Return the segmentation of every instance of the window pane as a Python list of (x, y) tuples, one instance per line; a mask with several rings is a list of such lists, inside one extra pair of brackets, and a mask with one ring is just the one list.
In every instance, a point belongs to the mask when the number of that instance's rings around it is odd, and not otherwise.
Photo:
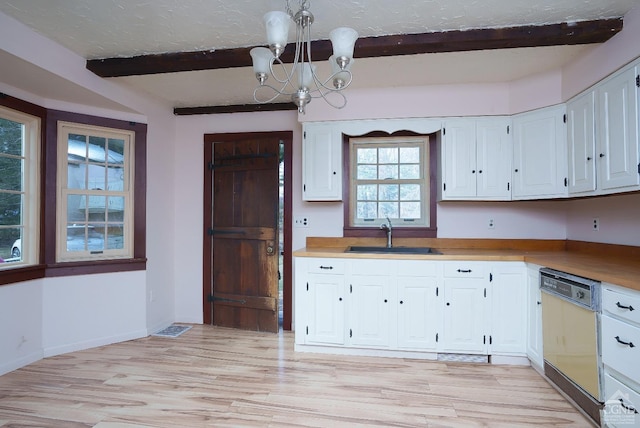
[(420, 149), (417, 147), (401, 147), (400, 150), (400, 163), (420, 163)]
[(417, 219), (421, 218), (420, 206), (420, 202), (400, 202), (400, 217), (404, 219)]
[(421, 178), (420, 173), (420, 166), (416, 164), (417, 165), (400, 165), (400, 179), (407, 180), (416, 180)]
[[(0, 117), (0, 154), (4, 154), (16, 156), (22, 156), (23, 124), (6, 119)], [(0, 174), (3, 172), (2, 167), (0, 167)]]
[(0, 229), (0, 258), (4, 259), (7, 262), (15, 262), (22, 261), (22, 228), (18, 227), (12, 228)]
[(356, 214), (357, 218), (362, 219), (372, 219), (377, 218), (377, 202), (358, 202), (357, 205)]
[(124, 159), (125, 141), (121, 139), (108, 139), (108, 154), (107, 163), (111, 166), (124, 165)]
[(357, 185), (357, 200), (362, 201), (372, 200), (376, 200), (378, 196), (377, 191), (377, 185)]
[(89, 138), (88, 157), (89, 162), (106, 163), (106, 138), (93, 136), (90, 136)]
[(398, 166), (396, 165), (380, 165), (379, 168), (379, 179), (383, 180), (388, 179), (398, 179)]
[(383, 201), (397, 201), (399, 197), (399, 185), (380, 185), (380, 195), (379, 199)]
[(88, 200), (89, 204), (87, 208), (89, 217), (88, 215), (89, 220), (93, 222), (100, 221), (106, 221), (106, 217), (107, 197), (103, 196), (89, 195)]
[(22, 225), (22, 195), (18, 194), (0, 193), (0, 225)]
[(379, 218), (383, 218), (387, 217), (392, 218), (399, 218), (399, 214), (398, 203), (394, 202), (381, 202), (379, 205)]
[(374, 148), (357, 148), (357, 164), (377, 164), (377, 150)]
[(398, 163), (398, 148), (380, 148), (379, 151), (380, 159), (379, 163), (382, 164), (394, 163)]
[(88, 189), (97, 190), (106, 190), (106, 168), (102, 165), (88, 164)]
[(23, 188), (22, 181), (23, 159), (10, 157), (0, 156), (0, 190), (21, 191)]
[(107, 217), (108, 221), (121, 221), (125, 218), (123, 217), (125, 206), (124, 197), (112, 197), (114, 196), (108, 198)]
[(114, 223), (110, 223), (107, 225), (108, 229), (108, 235), (107, 233), (108, 238), (107, 249), (124, 249), (124, 228), (122, 224)]
[(86, 145), (87, 138), (85, 135), (69, 134), (68, 141), (68, 160), (78, 162), (86, 162), (87, 156), (87, 143)]
[(77, 164), (69, 163), (68, 166), (67, 178), (68, 188), (73, 189), (86, 189), (86, 164)]
[(87, 221), (86, 207), (85, 200), (85, 196), (79, 195), (67, 195), (67, 221), (72, 222), (83, 223)]
[(373, 180), (377, 179), (377, 169), (375, 165), (358, 165), (357, 170), (357, 179), (362, 180)]
[(421, 186), (418, 184), (405, 184), (400, 186), (400, 200), (405, 201), (411, 200), (415, 201), (419, 201), (421, 194), (420, 190)]

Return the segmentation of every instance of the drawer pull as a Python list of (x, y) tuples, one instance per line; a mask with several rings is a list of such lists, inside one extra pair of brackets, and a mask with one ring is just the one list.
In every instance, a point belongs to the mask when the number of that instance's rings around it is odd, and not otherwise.
[(457, 272), (462, 273), (470, 273), (473, 271), (470, 269), (466, 270), (458, 269)]
[(631, 305), (627, 306), (621, 305), (621, 303), (619, 302), (617, 302), (616, 305), (618, 308), (623, 309), (628, 309), (629, 311), (633, 311), (634, 309)]
[(619, 336), (616, 336), (615, 339), (616, 339), (618, 343), (629, 346), (631, 348), (635, 347), (635, 345), (631, 342), (625, 342), (620, 339)]
[(623, 408), (628, 411), (633, 413), (638, 414), (638, 411), (633, 407), (629, 407), (624, 404), (624, 400), (621, 398), (619, 398), (620, 403)]
[(322, 266), (322, 265), (318, 268), (326, 270), (331, 270), (334, 268), (331, 266)]

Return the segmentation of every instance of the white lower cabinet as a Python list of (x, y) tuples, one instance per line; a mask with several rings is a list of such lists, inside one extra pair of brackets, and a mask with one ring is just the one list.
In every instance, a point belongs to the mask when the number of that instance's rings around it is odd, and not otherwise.
[(609, 284), (602, 284), (602, 306), (601, 329), (602, 359), (604, 370), (604, 382), (603, 389), (605, 404), (602, 414), (602, 419), (606, 426), (613, 427), (640, 426), (640, 316), (638, 312), (640, 308), (640, 292), (626, 289)]
[(444, 262), (444, 276), (443, 280), (444, 292), (443, 329), (439, 339), (439, 350), (445, 353), (460, 352), (475, 353), (479, 354), (486, 353), (488, 336), (486, 325), (487, 302), (486, 297), (486, 291), (488, 284), (486, 280), (485, 264), (480, 262)]
[(494, 264), (491, 268), (489, 293), (490, 297), (490, 321), (489, 354), (497, 353), (505, 355), (521, 355), (526, 352), (527, 336), (527, 314), (526, 310), (528, 298), (527, 291), (527, 282), (525, 264), (516, 262)]
[(526, 333), (527, 295), (525, 265), (519, 262), (479, 262), (418, 260), (295, 258), (295, 311), (296, 345), (309, 345), (389, 352), (421, 352), (433, 354), (444, 353), (487, 354), (524, 357), (526, 353)]

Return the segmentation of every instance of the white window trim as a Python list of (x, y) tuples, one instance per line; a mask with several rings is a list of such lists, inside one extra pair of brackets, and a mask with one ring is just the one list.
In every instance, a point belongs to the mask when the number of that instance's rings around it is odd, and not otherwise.
[(23, 186), (21, 193), (23, 193), (22, 219), (21, 248), (21, 261), (0, 264), (0, 270), (37, 264), (39, 251), (40, 197), (40, 156), (41, 120), (37, 117), (2, 106), (0, 106), (0, 115), (4, 118), (24, 125), (23, 144), (23, 152), (21, 157), (24, 159)]
[[(58, 167), (57, 180), (59, 184), (57, 190), (56, 261), (61, 262), (132, 258), (134, 247), (133, 231), (134, 211), (134, 176), (135, 161), (134, 156), (135, 132), (120, 129), (58, 121)], [(101, 195), (124, 197), (124, 223), (123, 227), (124, 237), (122, 249), (105, 249), (99, 253), (88, 251), (67, 251), (67, 195), (80, 193), (88, 196)], [(126, 143), (124, 170), (125, 174), (124, 183), (126, 188), (122, 191), (79, 189), (68, 189), (68, 137), (70, 133), (99, 136), (107, 138), (124, 139)]]
[[(429, 177), (429, 140), (428, 136), (422, 136), (418, 137), (380, 137), (352, 138), (349, 140), (350, 160), (350, 193), (349, 222), (351, 227), (378, 227), (379, 223), (385, 219), (378, 218), (368, 221), (357, 221), (355, 215), (357, 203), (357, 183), (367, 180), (357, 180), (357, 162), (356, 147), (368, 144), (374, 144), (378, 146), (384, 146), (409, 144), (412, 145), (420, 144), (421, 156), (421, 171), (422, 177), (418, 180), (394, 180), (394, 182), (420, 182), (421, 186), (421, 219), (418, 221), (409, 221), (405, 222), (401, 219), (391, 219), (394, 227), (430, 227), (430, 205), (429, 194), (430, 190)], [(377, 182), (381, 180), (373, 180)]]

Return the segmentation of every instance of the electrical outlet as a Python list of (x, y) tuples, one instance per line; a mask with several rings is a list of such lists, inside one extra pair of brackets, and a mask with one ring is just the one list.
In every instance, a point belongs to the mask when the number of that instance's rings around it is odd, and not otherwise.
[(594, 231), (598, 231), (599, 229), (599, 218), (593, 218), (592, 226), (592, 230)]
[(294, 225), (295, 227), (304, 228), (309, 227), (309, 221), (308, 217), (295, 217), (294, 220)]
[(495, 223), (493, 219), (489, 219), (488, 222), (488, 228), (490, 229), (494, 229), (495, 227)]

